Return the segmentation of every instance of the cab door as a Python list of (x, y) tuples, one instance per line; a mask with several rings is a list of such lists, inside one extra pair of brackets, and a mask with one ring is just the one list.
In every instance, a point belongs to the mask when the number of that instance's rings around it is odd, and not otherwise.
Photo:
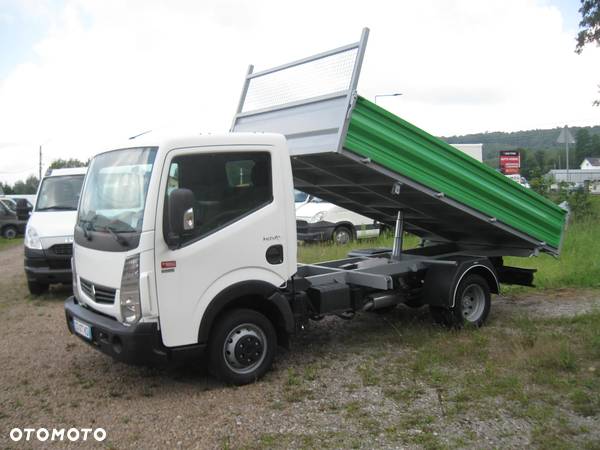
[[(229, 149), (225, 147), (208, 147), (175, 149), (168, 152), (161, 179), (161, 192), (158, 199), (155, 240), (155, 261), (160, 324), (163, 343), (170, 347), (197, 343), (200, 322), (204, 311), (211, 300), (225, 288), (240, 281), (259, 280), (279, 287), (290, 275), (283, 261), (288, 255), (282, 254), (282, 262), (268, 257), (267, 250), (274, 246), (286, 247), (286, 216), (283, 212), (288, 196), (275, 194), (283, 191), (282, 181), (273, 168), (273, 162), (278, 160), (271, 147), (237, 145)], [(194, 228), (181, 239), (180, 248), (170, 249), (165, 240), (165, 217), (169, 193), (178, 188), (190, 189), (194, 195)]]

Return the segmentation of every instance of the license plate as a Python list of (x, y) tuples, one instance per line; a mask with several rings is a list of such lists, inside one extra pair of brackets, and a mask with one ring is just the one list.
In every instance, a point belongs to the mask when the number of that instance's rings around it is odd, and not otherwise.
[(80, 335), (89, 340), (93, 339), (92, 338), (92, 330), (91, 326), (78, 320), (74, 318), (73, 321), (74, 332)]

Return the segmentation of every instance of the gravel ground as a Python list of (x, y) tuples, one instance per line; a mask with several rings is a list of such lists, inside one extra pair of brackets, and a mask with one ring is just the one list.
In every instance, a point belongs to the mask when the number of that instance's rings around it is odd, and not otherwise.
[[(28, 448), (35, 445), (10, 442), (9, 432), (13, 427), (78, 428), (105, 428), (109, 437), (101, 444), (91, 442), (70, 444), (72, 448), (220, 448), (319, 447), (323, 438), (330, 444), (339, 438), (340, 449), (353, 439), (352, 446), (367, 448), (403, 448), (428, 447), (427, 441), (391, 442), (384, 431), (400, 425), (410, 435), (419, 436), (423, 431), (423, 424), (406, 419), (426, 411), (432, 416), (444, 416), (444, 405), (435, 389), (424, 388), (410, 405), (390, 400), (377, 385), (365, 385), (360, 364), (371, 357), (374, 351), (401, 358), (411, 349), (375, 338), (381, 330), (400, 329), (404, 321), (422, 321), (424, 326), (429, 326), (427, 310), (411, 311), (402, 308), (388, 317), (363, 313), (350, 322), (334, 318), (316, 323), (307, 334), (295, 339), (292, 352), (280, 351), (273, 370), (259, 383), (237, 388), (224, 386), (207, 375), (200, 364), (184, 367), (150, 368), (126, 366), (96, 352), (69, 334), (65, 324), (62, 302), (70, 293), (69, 288), (57, 288), (41, 300), (28, 297), (22, 266), (23, 251), (21, 246), (0, 251), (0, 359), (2, 366), (0, 378), (0, 448)], [(450, 428), (441, 423), (432, 423), (433, 433), (443, 445), (459, 434), (467, 436), (481, 447), (523, 448), (529, 444), (530, 425), (524, 420), (502, 413), (491, 418), (462, 414)], [(556, 292), (495, 298), (491, 319), (512, 314), (572, 315), (600, 305), (599, 291), (562, 290)], [(397, 389), (414, 390), (415, 380), (398, 377)], [(70, 447), (67, 442), (46, 444), (46, 448)], [(590, 418), (586, 426), (600, 429), (597, 419)]]

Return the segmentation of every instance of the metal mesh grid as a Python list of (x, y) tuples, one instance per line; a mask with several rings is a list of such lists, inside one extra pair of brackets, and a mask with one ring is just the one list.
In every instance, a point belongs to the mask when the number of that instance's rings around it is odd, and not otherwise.
[(270, 73), (250, 79), (246, 96), (242, 111), (245, 112), (274, 107), (297, 101), (313, 98), (349, 89), (353, 70), (358, 51), (356, 47), (342, 52), (307, 62), (275, 72)]

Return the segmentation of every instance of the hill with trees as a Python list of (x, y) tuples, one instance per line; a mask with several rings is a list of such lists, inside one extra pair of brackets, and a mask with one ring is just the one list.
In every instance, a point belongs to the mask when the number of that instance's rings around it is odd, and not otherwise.
[[(552, 129), (540, 129), (511, 132), (489, 132), (447, 137), (441, 138), (449, 143), (483, 143), (483, 156), (484, 162), (494, 168), (498, 168), (498, 151), (503, 150), (520, 150), (521, 156), (522, 174), (528, 178), (545, 173), (551, 169), (565, 168), (565, 146), (556, 142), (562, 128), (554, 128)], [(577, 143), (570, 145), (569, 168), (578, 168), (585, 157), (593, 156), (600, 157), (600, 125), (589, 127), (570, 127), (569, 129)]]

